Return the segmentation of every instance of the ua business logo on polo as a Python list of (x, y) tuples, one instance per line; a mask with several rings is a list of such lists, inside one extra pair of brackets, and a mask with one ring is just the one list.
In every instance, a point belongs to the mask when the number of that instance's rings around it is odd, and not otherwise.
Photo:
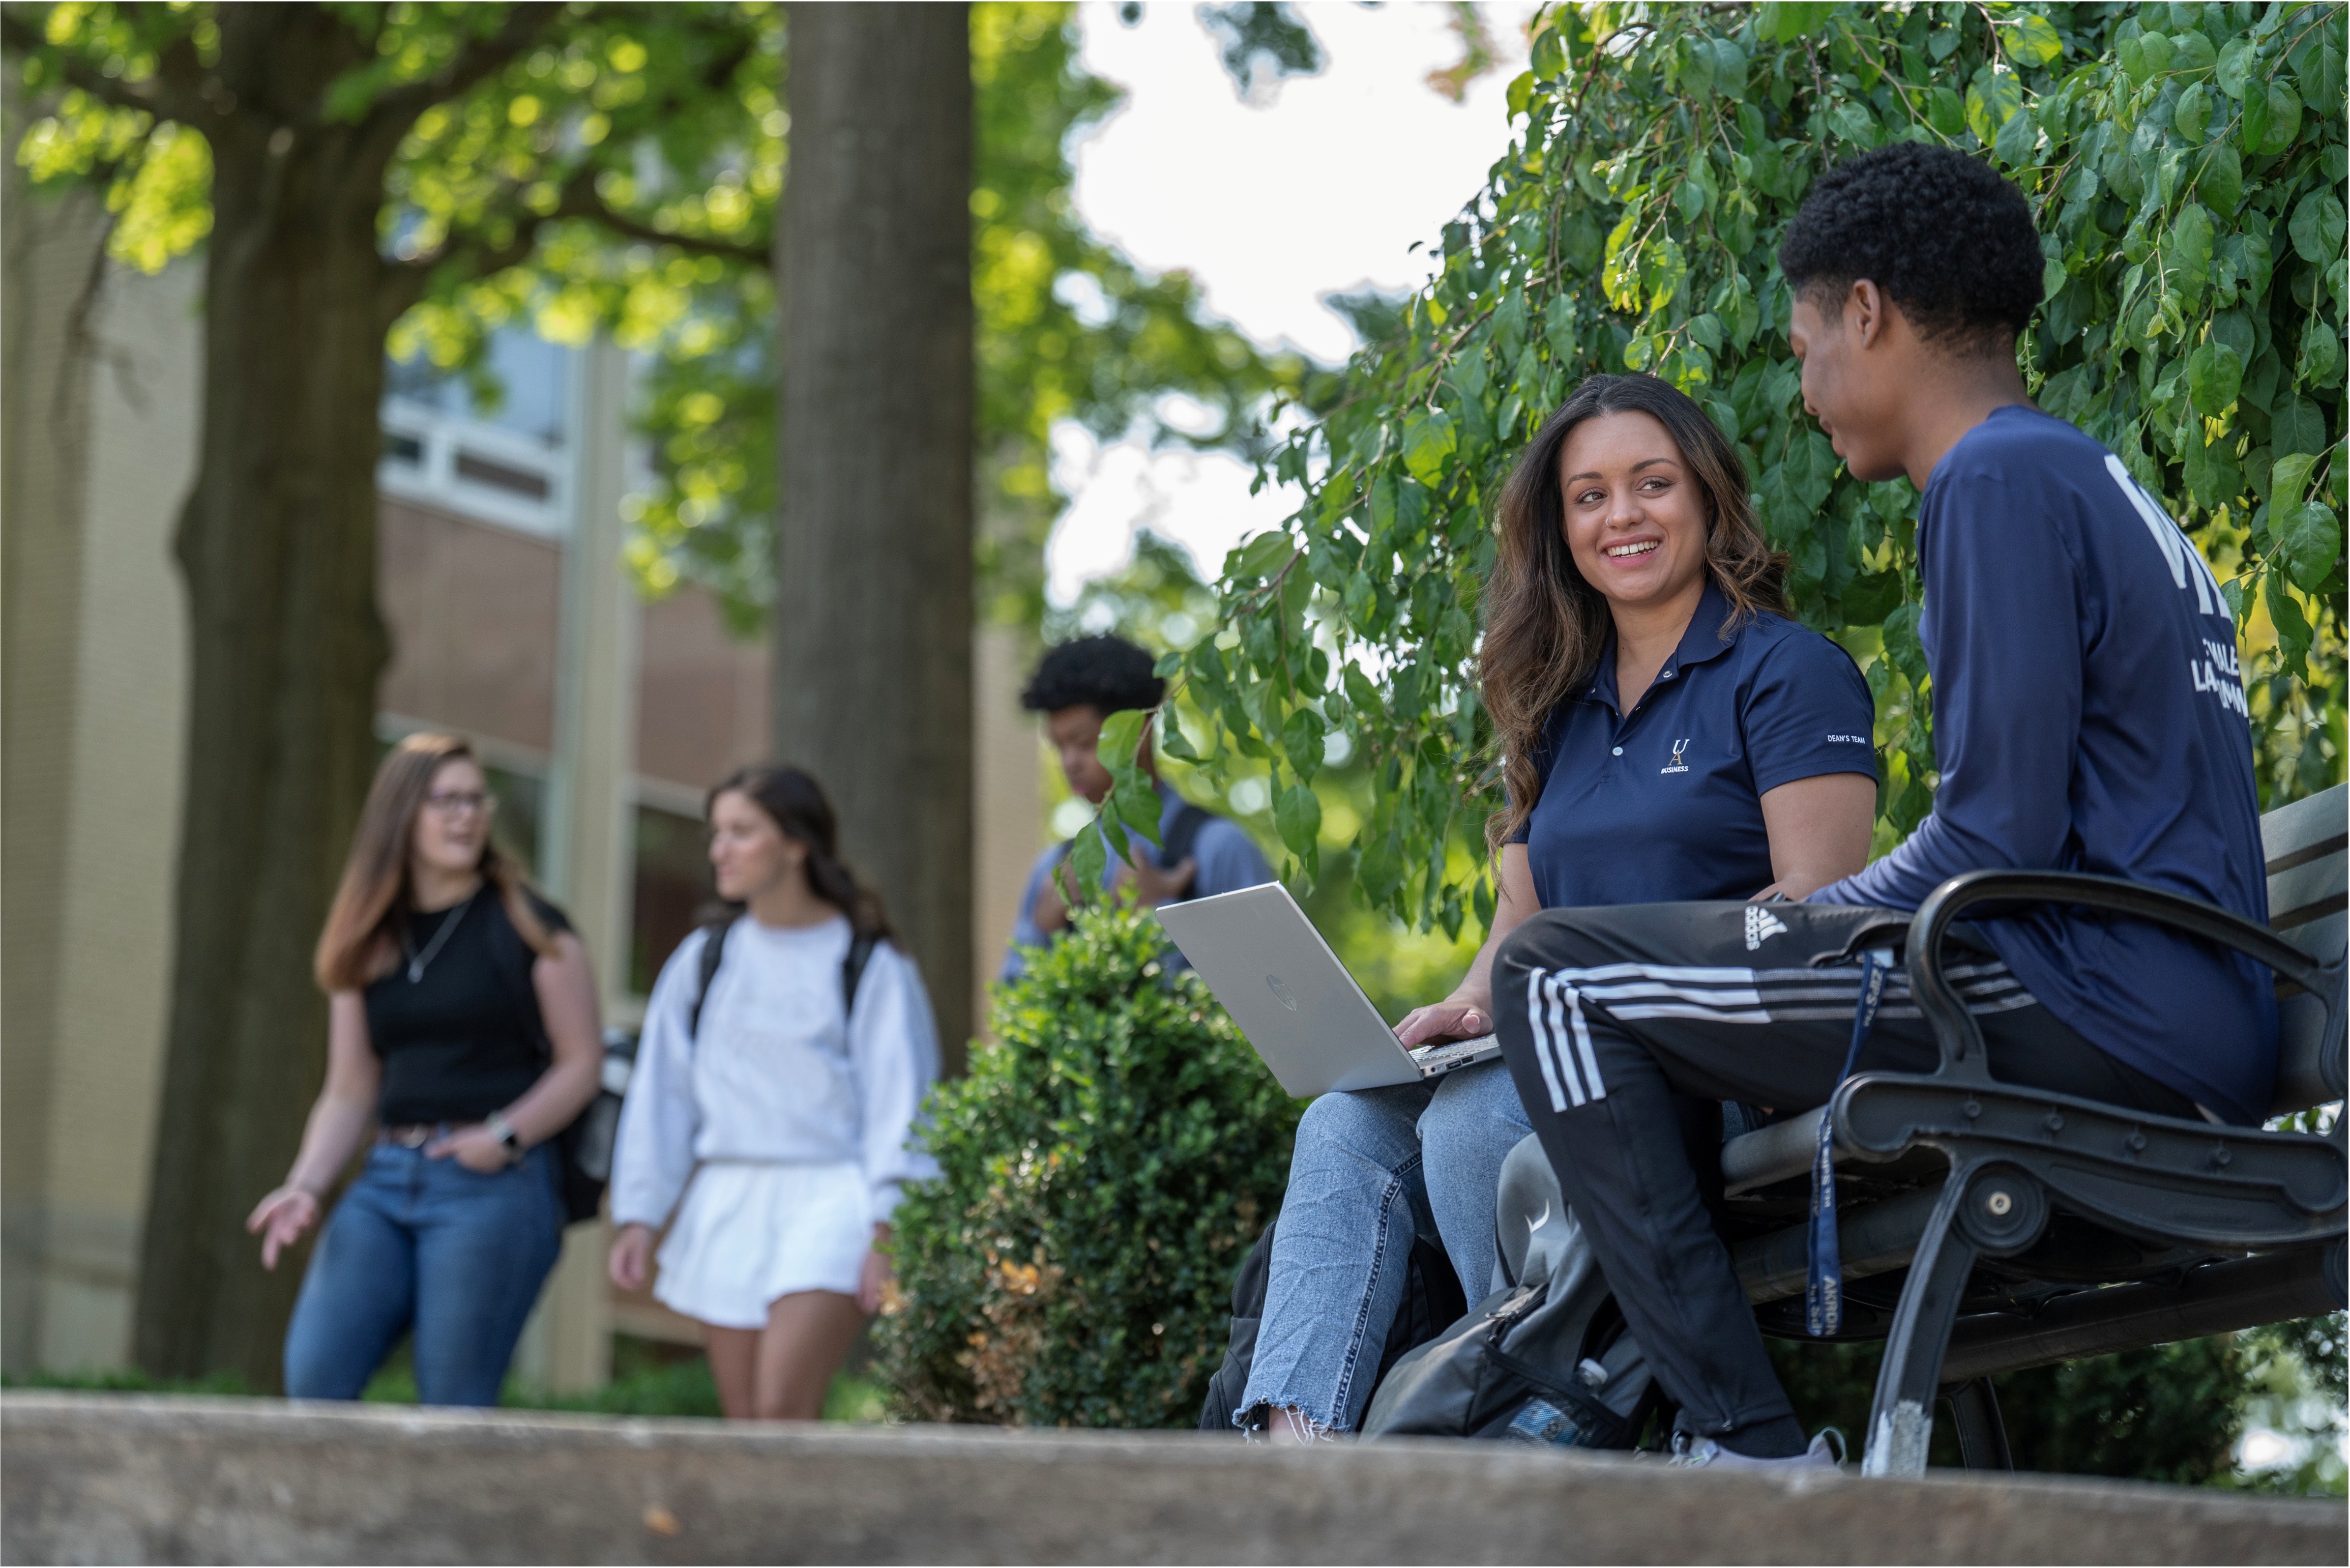
[(1691, 741), (1688, 738), (1681, 738), (1671, 742), (1671, 754), (1669, 763), (1659, 770), (1660, 774), (1684, 774), (1690, 771), (1684, 761), (1686, 750)]

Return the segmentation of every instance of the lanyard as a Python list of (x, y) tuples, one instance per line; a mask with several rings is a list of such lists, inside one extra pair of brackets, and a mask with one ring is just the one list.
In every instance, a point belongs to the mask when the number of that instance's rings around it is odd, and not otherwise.
[[(1841, 1325), (1841, 1267), (1835, 1212), (1832, 1115), (1822, 1115), (1813, 1167), (1809, 1235), (1806, 1328), (1815, 1338), (1835, 1334)], [(1890, 950), (1867, 950), (1861, 956), (1862, 975), (1849, 1047), (1836, 1085), (1851, 1076), (1877, 1015), (1892, 960)]]

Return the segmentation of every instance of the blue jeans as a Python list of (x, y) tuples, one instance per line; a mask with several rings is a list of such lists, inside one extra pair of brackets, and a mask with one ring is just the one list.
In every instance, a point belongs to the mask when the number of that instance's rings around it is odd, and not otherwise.
[(553, 1150), (542, 1144), (514, 1168), (489, 1175), (468, 1170), (453, 1158), (429, 1159), (420, 1149), (379, 1144), (331, 1216), (317, 1245), (288, 1329), (285, 1348), (285, 1382), (289, 1397), (355, 1399), (405, 1333), (413, 1332), (413, 1364), (421, 1401), (429, 1405), (494, 1406), (525, 1323), (560, 1251), (564, 1220)]
[(1369, 1401), (1380, 1351), (1402, 1301), (1409, 1253), (1414, 1236), (1441, 1243), (1472, 1303), (1488, 1293), (1495, 1261), (1494, 1210), (1499, 1174), (1507, 1153), (1532, 1130), (1504, 1064), (1490, 1061), (1424, 1084), (1325, 1095), (1310, 1105), (1299, 1125), (1289, 1184), (1274, 1236), (1267, 1295), (1247, 1388), (1235, 1422), (1260, 1407), (1297, 1408), (1321, 1429), (1353, 1430)]

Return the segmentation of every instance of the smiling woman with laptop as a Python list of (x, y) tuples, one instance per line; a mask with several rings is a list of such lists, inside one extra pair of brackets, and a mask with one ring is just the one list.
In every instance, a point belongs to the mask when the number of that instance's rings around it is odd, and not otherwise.
[[(1163, 910), (1170, 932), (1293, 1093), (1323, 1092), (1305, 1114), (1273, 1247), (1267, 1297), (1236, 1425), (1289, 1441), (1354, 1430), (1367, 1405), (1414, 1235), (1440, 1238), (1471, 1300), (1491, 1287), (1495, 1189), (1503, 1157), (1531, 1129), (1503, 1064), (1490, 1059), (1492, 957), (1503, 936), (1541, 908), (1753, 898), (1753, 931), (1775, 923), (1764, 899), (1801, 897), (1864, 866), (1876, 798), (1872, 696), (1847, 654), (1790, 618), (1780, 586), (1784, 568), (1753, 518), (1743, 462), (1696, 403), (1652, 376), (1600, 376), (1584, 383), (1545, 423), (1520, 461), (1501, 501), (1501, 556), (1486, 594), (1480, 690), (1497, 731), (1510, 803), (1487, 829), (1500, 866), (1500, 901), (1488, 940), (1452, 994), (1410, 1013), (1387, 1041), (1366, 1032), (1367, 1003), (1278, 888), (1253, 889)], [(1718, 1109), (1692, 1101), (1682, 1122), (1689, 1139), (1719, 1144)]]

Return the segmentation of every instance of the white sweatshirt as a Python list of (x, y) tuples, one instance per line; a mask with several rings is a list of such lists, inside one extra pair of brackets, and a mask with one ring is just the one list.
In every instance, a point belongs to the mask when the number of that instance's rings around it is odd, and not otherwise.
[(654, 987), (619, 1124), (611, 1183), (613, 1221), (660, 1227), (671, 1215), (698, 1160), (857, 1165), (864, 1171), (869, 1220), (885, 1221), (897, 1205), (902, 1182), (935, 1175), (935, 1161), (909, 1144), (910, 1132), (939, 1065), (936, 1030), (925, 987), (912, 961), (890, 942), (875, 947), (861, 979), (852, 1016), (844, 1019), (840, 973), (851, 940), (846, 919), (798, 929), (767, 928), (745, 915), (734, 921), (702, 1012), (698, 1039), (687, 1033), (706, 932), (692, 932), (668, 961)]

